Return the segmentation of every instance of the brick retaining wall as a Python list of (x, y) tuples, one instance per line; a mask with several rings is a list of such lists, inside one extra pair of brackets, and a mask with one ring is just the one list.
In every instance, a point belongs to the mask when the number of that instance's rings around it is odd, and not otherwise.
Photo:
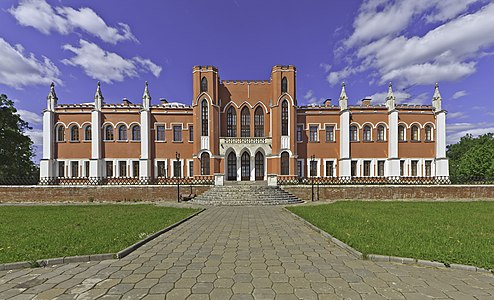
[[(116, 202), (153, 201), (177, 201), (177, 186), (0, 186), (0, 202), (90, 202), (107, 201)], [(193, 186), (192, 191), (198, 195), (211, 188), (209, 186)], [(180, 188), (181, 193), (190, 193), (190, 186), (185, 185)]]
[[(452, 200), (459, 199), (494, 199), (494, 185), (430, 185), (432, 186), (423, 185), (409, 186), (411, 185), (399, 186), (394, 185), (384, 186), (343, 185), (341, 186), (321, 186), (319, 189), (319, 199), (322, 201), (326, 200), (351, 199), (389, 200), (414, 199), (440, 199), (444, 200), (448, 199)], [(303, 200), (311, 201), (311, 186), (300, 186), (286, 185), (281, 187)], [(314, 187), (315, 193), (317, 193), (317, 187)]]

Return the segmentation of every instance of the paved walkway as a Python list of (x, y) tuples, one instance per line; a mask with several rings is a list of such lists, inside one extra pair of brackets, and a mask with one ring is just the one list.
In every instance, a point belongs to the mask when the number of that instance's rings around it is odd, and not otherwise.
[(486, 273), (442, 269), (358, 260), (297, 220), (279, 207), (224, 207), (209, 209), (191, 220), (154, 240), (122, 260), (69, 264), (52, 267), (11, 271), (0, 271), (0, 299), (94, 299), (100, 297), (104, 299), (211, 299), (403, 299), (445, 298), (464, 299), (494, 299), (494, 275)]

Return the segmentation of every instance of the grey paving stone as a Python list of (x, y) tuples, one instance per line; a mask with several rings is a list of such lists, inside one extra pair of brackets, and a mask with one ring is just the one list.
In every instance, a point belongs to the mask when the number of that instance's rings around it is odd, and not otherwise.
[[(123, 259), (66, 264), (37, 269), (0, 271), (0, 299), (29, 299), (35, 296), (52, 296), (57, 293), (60, 299), (95, 299), (120, 299), (125, 297), (131, 299), (184, 299), (188, 297), (192, 299), (285, 299), (337, 299), (351, 298), (360, 299), (423, 299), (427, 297), (462, 299), (494, 299), (494, 275), (487, 273), (384, 262), (377, 262), (357, 259), (278, 207), (219, 207), (209, 209), (189, 221), (157, 238)], [(26, 284), (25, 288), (15, 287), (20, 284)]]

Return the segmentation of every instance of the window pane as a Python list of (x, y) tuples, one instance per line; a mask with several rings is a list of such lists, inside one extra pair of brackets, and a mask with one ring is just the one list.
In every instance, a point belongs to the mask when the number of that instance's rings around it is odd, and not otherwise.
[(157, 128), (157, 133), (156, 140), (161, 141), (165, 141), (165, 126), (163, 125), (158, 125)]
[(264, 114), (262, 108), (263, 107), (258, 106), (255, 111), (254, 118), (254, 136), (257, 137), (263, 137), (264, 135)]
[(107, 161), (106, 164), (106, 176), (109, 177), (113, 177), (113, 162), (111, 161)]
[(317, 140), (317, 134), (318, 126), (316, 125), (310, 125), (310, 141), (313, 142), (317, 142), (318, 138)]
[(181, 142), (182, 140), (182, 127), (177, 125), (173, 126), (173, 140), (176, 142)]
[(326, 125), (326, 142), (333, 142), (334, 140), (334, 126), (330, 125)]
[(77, 161), (73, 161), (72, 163), (71, 161), (71, 174), (73, 178), (74, 178), (78, 177), (78, 173), (79, 165)]
[(287, 136), (288, 134), (288, 117), (289, 119), (288, 110), (288, 101), (286, 100), (285, 99), (282, 103), (281, 121), (282, 123), (282, 134), (283, 136)]
[(158, 161), (157, 164), (157, 168), (158, 168), (157, 172), (157, 176), (160, 177), (166, 177), (166, 166), (165, 161)]
[(87, 127), (86, 125), (84, 132), (85, 132), (84, 135), (84, 139), (87, 141), (92, 140), (92, 136), (91, 127), (89, 124)]
[(209, 131), (208, 130), (208, 104), (206, 100), (203, 100), (201, 104), (201, 127), (202, 125), (201, 134), (203, 136), (208, 136)]
[(250, 115), (249, 111), (247, 107), (244, 107), (241, 112), (241, 137), (250, 137)]
[(302, 135), (303, 129), (303, 125), (298, 125), (297, 128), (297, 141), (300, 142), (302, 141)]
[(192, 142), (193, 142), (193, 131), (194, 133), (193, 128), (193, 127), (191, 124), (189, 127), (189, 141)]
[(126, 161), (119, 161), (119, 176), (122, 177), (126, 177), (127, 175), (127, 166)]

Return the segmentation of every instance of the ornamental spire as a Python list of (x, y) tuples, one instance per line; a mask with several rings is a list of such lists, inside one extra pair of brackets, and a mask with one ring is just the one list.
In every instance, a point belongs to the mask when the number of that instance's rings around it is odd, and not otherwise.
[(340, 109), (343, 110), (347, 109), (347, 105), (348, 97), (346, 93), (345, 87), (345, 83), (343, 81), (341, 87), (342, 85), (339, 101)]
[(432, 104), (436, 112), (442, 110), (442, 98), (439, 91), (439, 85), (436, 81), (435, 88), (432, 100)]
[(395, 107), (395, 102), (396, 98), (394, 95), (392, 87), (392, 83), (391, 82), (389, 83), (388, 94), (386, 98), (386, 105), (388, 108), (388, 110), (393, 110)]
[(47, 106), (48, 110), (53, 111), (54, 111), (57, 104), (58, 99), (55, 90), (55, 85), (53, 81), (50, 85), (50, 91), (47, 97)]
[(145, 87), (143, 97), (142, 96), (143, 102), (143, 106), (145, 110), (149, 110), (150, 107), (151, 97), (148, 86), (148, 82), (146, 80), (145, 85)]
[(101, 87), (101, 85), (99, 81), (98, 81), (97, 85), (97, 89), (94, 97), (95, 105), (95, 109), (100, 110), (104, 102), (104, 98), (102, 94)]

